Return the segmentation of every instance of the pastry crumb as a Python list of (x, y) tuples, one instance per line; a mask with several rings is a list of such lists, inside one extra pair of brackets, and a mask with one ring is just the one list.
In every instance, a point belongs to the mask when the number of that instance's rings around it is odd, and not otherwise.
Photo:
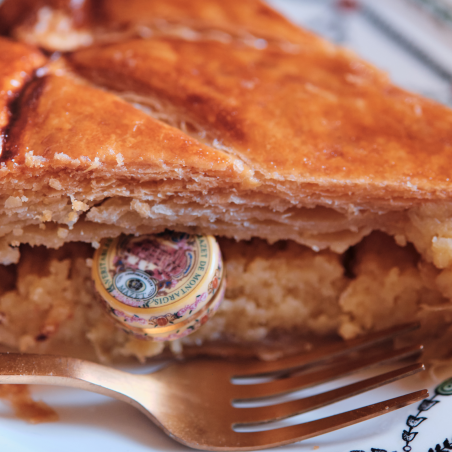
[(51, 178), (49, 181), (49, 186), (57, 190), (62, 190), (63, 188), (59, 180)]
[(63, 228), (59, 227), (61, 228), (58, 228), (57, 233), (58, 237), (62, 238), (63, 239), (67, 238), (67, 237), (69, 233), (68, 229)]
[(80, 161), (77, 157), (77, 159), (73, 159), (71, 158), (67, 155), (61, 152), (62, 153), (55, 153), (54, 156), (54, 160), (56, 160), (59, 162), (69, 164), (74, 167), (78, 167), (80, 165)]
[(25, 154), (25, 165), (31, 168), (41, 167), (45, 166), (42, 164), (47, 161), (47, 159), (41, 156), (35, 156), (33, 155), (34, 151), (30, 151)]
[[(91, 171), (91, 170), (99, 168), (102, 164), (97, 156), (96, 158), (95, 156), (94, 162), (92, 162), (90, 166), (84, 171), (86, 172)], [(91, 160), (87, 157), (84, 158), (84, 159), (89, 161)]]
[(52, 219), (52, 212), (49, 210), (44, 210), (42, 216), (40, 218), (41, 221), (44, 222), (50, 222)]
[(77, 201), (74, 196), (71, 195), (70, 197), (72, 205), (72, 209), (76, 211), (81, 211), (85, 212), (85, 211), (89, 210), (89, 205), (81, 201)]
[(55, 410), (42, 401), (35, 401), (31, 396), (28, 385), (10, 384), (0, 385), (0, 397), (8, 402), (13, 409), (17, 417), (33, 424), (48, 422), (54, 422), (58, 420), (58, 415)]
[(10, 208), (21, 207), (22, 205), (22, 201), (20, 197), (11, 196), (7, 198), (5, 202), (5, 206), (6, 208)]
[(135, 199), (130, 204), (131, 208), (137, 212), (142, 218), (147, 218), (150, 216), (151, 210), (149, 204), (140, 201)]

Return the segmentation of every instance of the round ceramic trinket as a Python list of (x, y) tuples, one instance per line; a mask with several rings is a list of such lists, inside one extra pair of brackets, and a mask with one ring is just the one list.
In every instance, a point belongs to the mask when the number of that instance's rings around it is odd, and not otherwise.
[(120, 236), (114, 239), (104, 239), (94, 255), (92, 273), (97, 292), (110, 314), (126, 332), (142, 339), (158, 341), (166, 341), (181, 338), (195, 331), (213, 315), (219, 306), (224, 296), (225, 286), (221, 253), (218, 244), (213, 236), (195, 235), (172, 232), (157, 234)]

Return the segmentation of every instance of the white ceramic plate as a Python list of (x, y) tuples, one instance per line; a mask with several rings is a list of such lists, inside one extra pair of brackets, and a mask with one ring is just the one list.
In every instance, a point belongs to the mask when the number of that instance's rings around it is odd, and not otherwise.
[[(143, 415), (128, 405), (99, 395), (64, 388), (32, 387), (35, 398), (44, 400), (58, 412), (60, 419), (57, 423), (30, 425), (15, 418), (9, 408), (0, 402), (0, 452), (78, 452), (82, 451), (145, 452), (187, 451), (188, 449), (168, 438)], [(398, 0), (384, 1), (388, 5), (397, 3), (398, 18), (389, 25), (400, 29), (400, 37), (387, 32), (375, 18), (371, 20), (361, 11), (342, 12), (334, 8), (333, 1), (303, 0), (271, 0), (272, 4), (290, 17), (292, 21), (316, 30), (330, 38), (348, 46), (367, 59), (390, 73), (395, 82), (409, 89), (425, 94), (445, 103), (452, 103), (450, 81), (443, 73), (414, 53), (407, 51), (403, 41), (410, 39), (410, 13), (403, 13), (404, 1)], [(452, 397), (437, 395), (433, 401), (438, 403), (423, 403), (424, 411), (419, 412), (417, 404), (349, 428), (279, 449), (303, 451), (318, 450), (322, 452), (349, 452), (353, 451), (376, 452), (444, 452), (452, 449), (447, 441), (452, 442), (452, 426), (449, 418), (452, 407)], [(291, 423), (315, 419), (380, 401), (424, 388), (430, 388), (431, 397), (435, 395), (434, 389), (440, 382), (415, 376), (410, 378), (296, 418), (291, 419)], [(318, 392), (355, 380), (351, 378), (306, 391), (302, 394)], [(443, 42), (428, 41), (431, 46), (437, 45), (439, 50), (431, 53), (440, 58)], [(390, 20), (392, 15), (387, 13), (383, 20)], [(149, 369), (137, 368), (131, 370), (142, 372)], [(418, 21), (414, 35), (420, 33)], [(414, 427), (407, 426), (408, 419)]]

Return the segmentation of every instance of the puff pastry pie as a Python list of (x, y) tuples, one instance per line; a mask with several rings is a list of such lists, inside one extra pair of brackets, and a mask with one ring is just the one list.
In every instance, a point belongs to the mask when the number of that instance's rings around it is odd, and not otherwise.
[(383, 73), (348, 51), (294, 26), (257, 0), (164, 0), (116, 0), (73, 2), (62, 0), (6, 0), (0, 6), (0, 126), (2, 132), (0, 166), (0, 344), (23, 351), (83, 353), (95, 350), (99, 360), (131, 355), (141, 359), (161, 353), (165, 345), (130, 338), (111, 324), (94, 298), (89, 266), (92, 254), (102, 238), (164, 231), (169, 229), (218, 235), (225, 257), (228, 282), (226, 298), (216, 316), (193, 335), (171, 345), (173, 352), (248, 353), (270, 358), (331, 338), (346, 338), (416, 319), (422, 323), (420, 333), (431, 355), (449, 358), (452, 318), (452, 111), (444, 106), (394, 86)]

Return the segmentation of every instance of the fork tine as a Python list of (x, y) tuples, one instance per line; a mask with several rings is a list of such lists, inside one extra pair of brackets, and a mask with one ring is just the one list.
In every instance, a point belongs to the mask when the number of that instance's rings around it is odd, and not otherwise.
[(428, 397), (428, 392), (425, 388), (424, 390), (419, 391), (364, 407), (321, 419), (293, 426), (257, 432), (250, 432), (240, 433), (237, 435), (239, 443), (236, 448), (242, 450), (253, 450), (264, 449), (289, 444), (324, 434), (336, 430), (385, 414), (426, 398)]
[(424, 364), (413, 364), (408, 366), (339, 388), (313, 396), (288, 402), (264, 407), (238, 408), (237, 412), (237, 423), (234, 425), (253, 424), (260, 424), (283, 419), (304, 413), (371, 390), (414, 374), (425, 369)]
[(422, 346), (418, 345), (382, 353), (365, 358), (361, 358), (350, 361), (346, 361), (320, 370), (291, 377), (275, 380), (269, 382), (246, 385), (233, 385), (234, 400), (249, 400), (257, 398), (261, 398), (284, 394), (319, 384), (348, 375), (354, 372), (376, 365), (418, 354), (422, 351)]
[(339, 356), (357, 350), (384, 342), (406, 333), (411, 332), (419, 328), (419, 323), (411, 323), (400, 325), (351, 340), (343, 342), (338, 342), (325, 346), (304, 354), (283, 358), (276, 361), (268, 362), (264, 362), (242, 363), (233, 377), (255, 376), (259, 376), (275, 372), (287, 371), (307, 365), (315, 364), (333, 357)]

